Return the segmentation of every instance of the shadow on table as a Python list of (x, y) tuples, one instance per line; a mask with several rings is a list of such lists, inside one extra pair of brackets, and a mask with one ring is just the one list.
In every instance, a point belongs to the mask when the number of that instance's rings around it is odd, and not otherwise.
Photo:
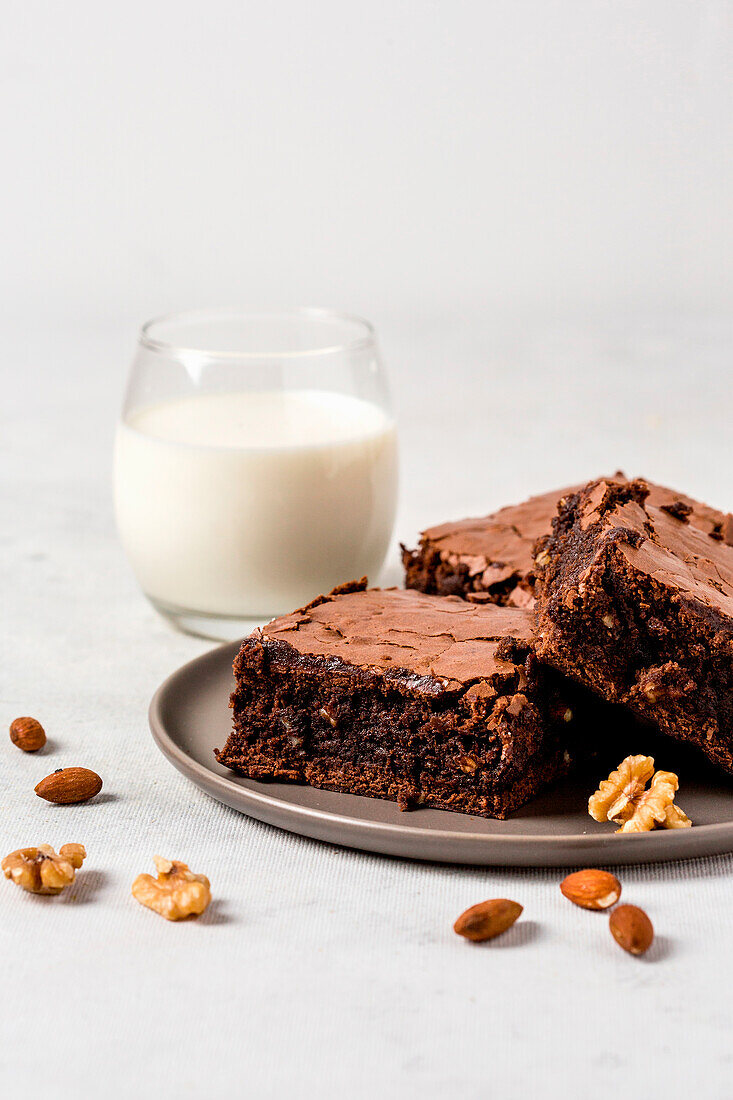
[(235, 918), (226, 912), (226, 903), (223, 899), (214, 898), (206, 910), (201, 916), (197, 918), (197, 923), (204, 925), (221, 925), (235, 923)]

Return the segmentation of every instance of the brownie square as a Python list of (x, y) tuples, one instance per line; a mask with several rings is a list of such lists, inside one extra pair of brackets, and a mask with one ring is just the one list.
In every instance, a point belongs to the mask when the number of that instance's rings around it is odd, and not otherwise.
[(537, 563), (540, 573), (536, 651), (539, 658), (613, 702), (624, 704), (640, 717), (654, 722), (663, 733), (698, 746), (715, 764), (733, 773), (733, 553), (730, 521), (708, 529), (693, 525), (690, 504), (683, 498), (655, 507), (653, 491), (643, 482), (598, 481), (569, 496), (560, 507), (552, 535), (538, 542)]
[[(535, 570), (533, 548), (539, 538), (549, 533), (560, 500), (571, 496), (583, 487), (578, 485), (536, 496), (483, 517), (459, 520), (430, 528), (422, 532), (417, 550), (401, 547), (406, 587), (430, 593), (459, 596), (474, 602), (487, 602), (531, 608), (535, 599)], [(731, 517), (666, 487), (648, 483), (651, 504), (687, 508), (690, 523), (714, 537), (727, 532), (728, 541), (733, 542), (733, 525)], [(623, 474), (617, 472), (613, 480), (626, 480)]]
[(529, 647), (534, 617), (525, 610), (474, 605), (455, 597), (437, 597), (413, 591), (368, 589), (362, 581), (342, 587), (290, 615), (280, 617), (244, 640), (234, 664), (236, 687), (232, 696), (234, 727), (223, 750), (215, 752), (219, 762), (250, 778), (299, 782), (328, 789), (396, 801), (402, 809), (425, 806), (501, 818), (533, 797), (545, 785), (567, 771), (571, 763), (576, 689), (551, 670), (540, 667)]

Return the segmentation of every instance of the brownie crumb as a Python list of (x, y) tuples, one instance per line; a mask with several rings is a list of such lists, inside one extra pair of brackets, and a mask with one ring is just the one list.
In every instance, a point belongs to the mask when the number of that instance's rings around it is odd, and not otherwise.
[(688, 522), (689, 518), (692, 513), (692, 506), (680, 500), (677, 500), (670, 503), (661, 505), (662, 510), (682, 522)]
[(522, 641), (515, 637), (510, 636), (502, 639), (499, 643), (496, 652), (496, 657), (501, 660), (512, 662), (516, 664), (523, 664), (526, 660), (530, 650), (528, 643), (526, 639)]

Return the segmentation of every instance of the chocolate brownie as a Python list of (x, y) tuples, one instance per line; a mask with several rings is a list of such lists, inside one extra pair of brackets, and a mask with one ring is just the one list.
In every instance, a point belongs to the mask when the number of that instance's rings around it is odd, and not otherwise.
[[(549, 532), (560, 499), (576, 493), (582, 486), (578, 485), (533, 497), (519, 504), (506, 507), (485, 517), (466, 519), (430, 528), (422, 532), (418, 548), (413, 550), (401, 547), (406, 586), (429, 593), (458, 595), (473, 602), (491, 602), (521, 607), (532, 607), (534, 603), (535, 575), (533, 547), (538, 539)], [(688, 509), (689, 522), (715, 538), (727, 530), (729, 541), (733, 541), (733, 518), (673, 490), (649, 483), (650, 501), (654, 505)], [(617, 472), (613, 479), (626, 480), (623, 474)]]
[(572, 739), (578, 718), (574, 698), (581, 693), (551, 670), (541, 668), (529, 648), (534, 616), (525, 610), (472, 604), (455, 597), (436, 597), (413, 591), (366, 589), (364, 581), (338, 588), (300, 610), (277, 619), (245, 638), (234, 664), (236, 688), (232, 696), (234, 728), (223, 750), (215, 752), (219, 762), (250, 778), (300, 782), (337, 791), (393, 800), (402, 808), (425, 806), (501, 818), (533, 797), (540, 788), (567, 771), (573, 758)]
[(537, 656), (611, 701), (624, 704), (640, 717), (653, 721), (664, 733), (698, 746), (712, 761), (729, 772), (733, 771), (733, 552), (730, 521), (708, 528), (693, 525), (689, 502), (682, 498), (654, 506), (654, 495), (643, 481), (623, 482), (601, 480), (566, 498), (554, 523), (553, 534), (540, 541), (536, 549), (539, 573)]

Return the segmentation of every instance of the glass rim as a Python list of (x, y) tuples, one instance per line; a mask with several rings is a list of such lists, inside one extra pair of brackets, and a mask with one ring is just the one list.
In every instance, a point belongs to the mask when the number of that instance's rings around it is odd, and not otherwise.
[[(375, 342), (375, 330), (371, 323), (359, 315), (327, 308), (309, 307), (300, 307), (289, 309), (266, 309), (220, 308), (179, 311), (158, 316), (146, 322), (140, 329), (139, 344), (153, 351), (169, 353), (175, 355), (200, 356), (212, 359), (236, 360), (293, 359), (347, 352), (367, 347)], [(156, 337), (153, 332), (156, 326), (187, 322), (244, 319), (299, 320), (334, 321), (359, 327), (363, 331), (352, 339), (301, 350), (279, 351), (223, 351), (190, 346)]]

